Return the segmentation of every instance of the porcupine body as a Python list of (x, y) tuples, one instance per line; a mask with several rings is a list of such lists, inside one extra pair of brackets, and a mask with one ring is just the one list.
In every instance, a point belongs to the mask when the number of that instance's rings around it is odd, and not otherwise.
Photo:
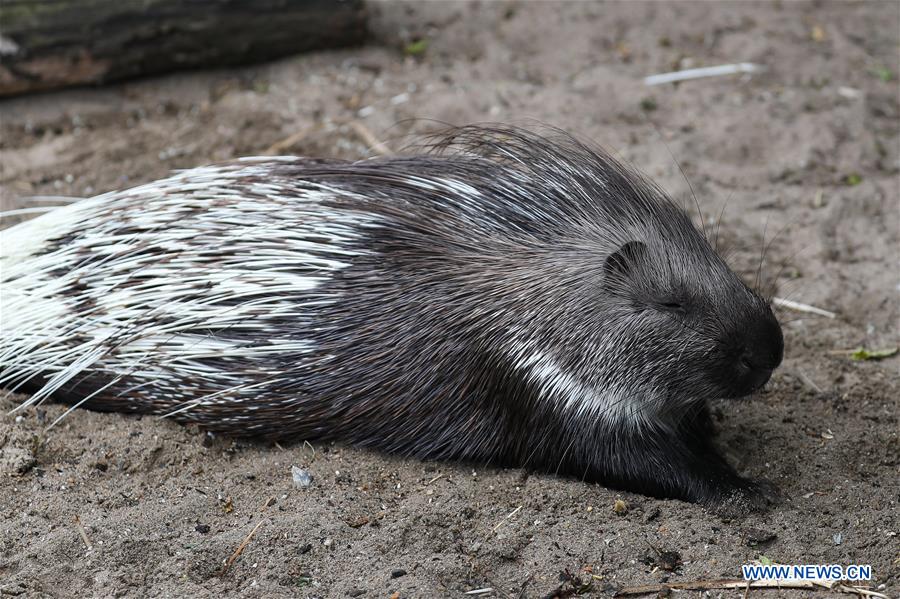
[(710, 445), (708, 401), (745, 396), (762, 386), (782, 359), (782, 332), (768, 305), (729, 270), (688, 217), (656, 187), (601, 152), (565, 136), (545, 137), (512, 128), (466, 127), (452, 131), (430, 154), (349, 162), (283, 158), (254, 158), (184, 171), (163, 180), (82, 200), (1, 232), (0, 243), (0, 385), (36, 391), (28, 405), (50, 397), (95, 409), (160, 414), (234, 435), (340, 441), (423, 458), (473, 460), (563, 472), (628, 490), (713, 504), (736, 497), (760, 504), (760, 486), (738, 476)]

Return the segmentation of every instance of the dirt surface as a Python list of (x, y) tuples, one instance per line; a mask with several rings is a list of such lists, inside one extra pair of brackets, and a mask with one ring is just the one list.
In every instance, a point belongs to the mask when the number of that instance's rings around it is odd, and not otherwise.
[[(493, 588), (479, 597), (541, 597), (552, 593), (603, 596), (628, 585), (740, 577), (740, 565), (765, 556), (778, 563), (872, 564), (872, 588), (900, 596), (900, 444), (898, 414), (900, 357), (860, 362), (834, 350), (900, 345), (898, 78), (900, 4), (893, 2), (679, 4), (433, 3), (419, 5), (382, 4), (372, 7), (373, 41), (363, 49), (312, 54), (248, 69), (182, 74), (99, 89), (80, 90), (0, 102), (0, 182), (4, 209), (35, 205), (18, 199), (30, 195), (89, 195), (154, 179), (172, 170), (263, 151), (353, 158), (371, 155), (367, 131), (395, 150), (409, 134), (434, 130), (435, 122), (543, 121), (594, 140), (636, 165), (688, 205), (691, 192), (674, 159), (690, 180), (708, 226), (724, 211), (721, 234), (732, 242), (731, 262), (752, 281), (765, 244), (765, 270), (780, 296), (835, 311), (837, 319), (779, 310), (786, 334), (786, 360), (764, 393), (752, 401), (721, 406), (718, 442), (743, 473), (778, 483), (787, 497), (774, 511), (727, 521), (693, 504), (658, 500), (548, 475), (467, 465), (411, 461), (336, 445), (273, 445), (216, 437), (160, 419), (76, 411), (48, 432), (44, 428), (66, 409), (53, 403), (0, 419), (0, 592), (4, 596), (463, 597), (468, 590)], [(683, 68), (747, 61), (767, 66), (765, 73), (645, 87), (643, 76)], [(305, 490), (293, 487), (291, 466), (307, 468), (314, 478)], [(256, 531), (224, 574), (224, 565), (252, 531)], [(22, 396), (5, 399), (2, 411), (14, 408)], [(739, 597), (742, 591), (712, 591), (713, 596)], [(628, 505), (621, 515), (612, 510), (618, 498)]]

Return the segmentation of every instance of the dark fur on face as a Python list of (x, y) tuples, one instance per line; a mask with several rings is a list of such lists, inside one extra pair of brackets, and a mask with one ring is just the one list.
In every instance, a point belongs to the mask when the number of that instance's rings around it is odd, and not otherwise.
[[(73, 322), (57, 321), (44, 329), (79, 351), (100, 348), (96, 358), (50, 389), (53, 394), (97, 408), (166, 414), (231, 434), (339, 440), (425, 458), (477, 460), (567, 473), (627, 490), (712, 504), (733, 500), (756, 506), (765, 504), (764, 487), (739, 477), (711, 446), (708, 401), (746, 396), (762, 386), (782, 360), (782, 334), (769, 306), (730, 270), (688, 218), (660, 189), (607, 155), (558, 132), (546, 137), (511, 127), (472, 127), (450, 130), (426, 154), (355, 162), (256, 159), (188, 172), (99, 200), (82, 214), (74, 209), (67, 231), (50, 237), (21, 264), (57, 255), (57, 269), (78, 263), (79, 276), (50, 294), (47, 280), (22, 274), (1, 281), (32, 301), (65, 305)], [(3, 353), (0, 380), (49, 387), (54, 374), (41, 368), (41, 354)], [(89, 322), (104, 321), (101, 342)]]

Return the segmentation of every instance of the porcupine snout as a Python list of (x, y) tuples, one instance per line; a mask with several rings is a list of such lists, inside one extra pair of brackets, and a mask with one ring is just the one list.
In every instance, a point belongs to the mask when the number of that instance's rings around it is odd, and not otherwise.
[(733, 371), (734, 379), (735, 397), (745, 396), (762, 388), (770, 378), (773, 372), (781, 363), (783, 356), (783, 336), (780, 326), (771, 311), (767, 309), (740, 333), (738, 349)]

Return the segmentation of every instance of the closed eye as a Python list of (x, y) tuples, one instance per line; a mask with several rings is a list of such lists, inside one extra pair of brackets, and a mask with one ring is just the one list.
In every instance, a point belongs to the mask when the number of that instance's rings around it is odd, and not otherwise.
[(681, 302), (675, 301), (665, 301), (658, 304), (660, 308), (669, 311), (683, 313), (685, 310), (685, 306)]

